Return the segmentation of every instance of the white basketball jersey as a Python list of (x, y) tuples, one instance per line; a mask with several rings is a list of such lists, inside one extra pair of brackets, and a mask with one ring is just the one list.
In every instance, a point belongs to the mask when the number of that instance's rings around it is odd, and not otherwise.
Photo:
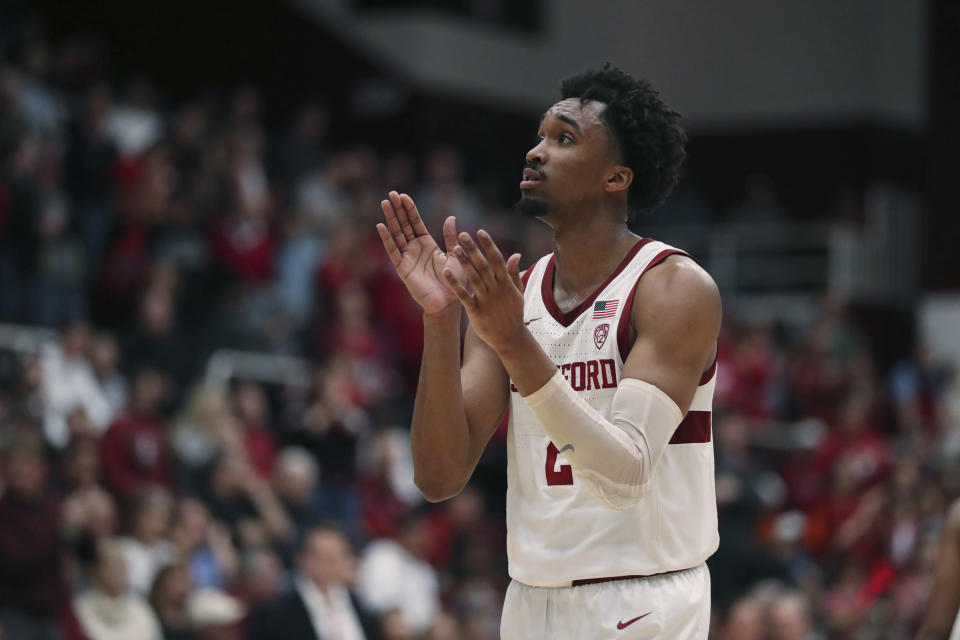
[[(640, 502), (624, 511), (611, 510), (582, 485), (512, 384), (508, 438), (507, 542), (510, 577), (532, 586), (568, 586), (579, 580), (661, 573), (693, 567), (705, 561), (718, 547), (711, 418), (716, 365), (701, 380), (689, 410), (659, 462)], [(629, 351), (630, 314), (637, 283), (644, 273), (671, 255), (686, 253), (648, 238), (640, 240), (606, 282), (589, 298), (569, 313), (561, 313), (553, 297), (554, 255), (544, 256), (525, 273), (524, 320), (537, 341), (582, 398), (609, 420), (624, 361)]]

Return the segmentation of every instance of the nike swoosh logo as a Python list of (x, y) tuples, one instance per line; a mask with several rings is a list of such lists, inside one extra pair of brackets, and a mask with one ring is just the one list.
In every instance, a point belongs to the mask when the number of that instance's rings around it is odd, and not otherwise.
[(533, 322), (538, 320), (542, 318), (543, 317), (539, 317), (524, 321), (525, 326), (527, 326)]
[(621, 630), (629, 626), (639, 620), (647, 616), (652, 612), (647, 613), (642, 615), (634, 618), (626, 622), (620, 621), (617, 626), (617, 630)]
[(572, 444), (568, 444), (561, 448), (558, 452), (558, 454), (562, 453), (567, 450), (570, 450), (571, 452), (575, 452), (574, 446)]

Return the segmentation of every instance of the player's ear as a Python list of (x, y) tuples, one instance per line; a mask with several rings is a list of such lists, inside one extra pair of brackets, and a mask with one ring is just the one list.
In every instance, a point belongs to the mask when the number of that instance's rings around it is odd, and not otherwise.
[(615, 165), (608, 174), (604, 187), (606, 191), (613, 192), (624, 191), (628, 189), (632, 182), (634, 176), (634, 172), (631, 168), (621, 165)]

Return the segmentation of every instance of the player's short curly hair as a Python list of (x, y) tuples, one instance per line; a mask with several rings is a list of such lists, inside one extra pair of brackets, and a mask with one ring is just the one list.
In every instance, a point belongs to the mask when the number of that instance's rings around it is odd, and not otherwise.
[(686, 153), (684, 147), (687, 137), (680, 123), (680, 114), (668, 107), (646, 80), (638, 80), (608, 63), (600, 70), (590, 70), (563, 80), (560, 88), (562, 99), (577, 98), (602, 102), (607, 106), (602, 113), (601, 119), (619, 145), (622, 164), (634, 170), (634, 178), (628, 192), (628, 206), (632, 214), (651, 212), (666, 199), (676, 185)]

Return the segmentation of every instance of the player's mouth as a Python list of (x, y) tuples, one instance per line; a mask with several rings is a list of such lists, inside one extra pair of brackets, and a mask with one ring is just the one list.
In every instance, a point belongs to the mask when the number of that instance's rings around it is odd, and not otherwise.
[(520, 189), (529, 189), (535, 187), (541, 182), (545, 180), (545, 176), (541, 173), (531, 168), (525, 168), (523, 171), (522, 180), (519, 186)]

